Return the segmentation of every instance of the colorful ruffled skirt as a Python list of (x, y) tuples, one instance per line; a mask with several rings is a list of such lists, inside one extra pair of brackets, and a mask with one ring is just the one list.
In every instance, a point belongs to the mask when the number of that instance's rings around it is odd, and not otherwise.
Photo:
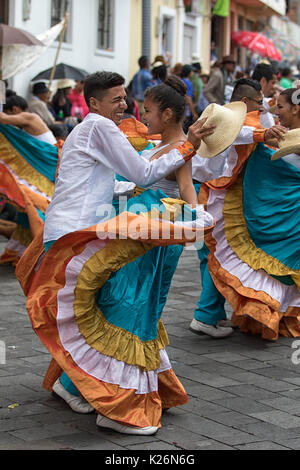
[[(22, 259), (22, 270), (26, 272), (26, 263), (36, 259), (37, 263), (30, 281), (26, 283), (27, 308), (34, 330), (49, 351), (53, 358), (44, 381), (44, 388), (51, 390), (54, 382), (64, 371), (84, 398), (100, 413), (124, 424), (142, 427), (149, 426), (160, 426), (162, 409), (177, 406), (187, 402), (187, 395), (182, 385), (174, 373), (165, 349), (168, 343), (168, 337), (161, 318), (173, 275), (185, 242), (194, 242), (204, 231), (190, 224), (183, 230), (181, 223), (166, 220), (164, 216), (174, 206), (174, 202), (162, 193), (149, 190), (130, 200), (122, 213), (97, 226), (69, 234), (54, 242), (47, 252), (37, 260), (29, 248)], [(213, 218), (211, 223), (205, 230), (212, 230)], [(178, 207), (182, 210), (182, 200)], [(151, 204), (156, 204), (154, 211)]]
[(44, 214), (53, 194), (54, 188), (55, 175), (60, 151), (57, 147), (38, 140), (19, 129), (8, 125), (0, 125), (0, 195), (8, 202), (16, 207), (18, 212), (17, 225), (6, 245), (5, 250), (0, 259), (0, 264), (8, 263), (15, 266), (35, 236), (44, 228)]
[(226, 190), (214, 190), (202, 185), (202, 202), (206, 202), (206, 209), (216, 218), (216, 225), (213, 231), (205, 237), (205, 241), (210, 250), (208, 260), (209, 270), (216, 286), (233, 308), (232, 321), (239, 326), (242, 331), (260, 335), (266, 339), (276, 340), (278, 335), (300, 337), (300, 170), (283, 160), (271, 161), (271, 157), (274, 151), (263, 144), (259, 144), (251, 155), (244, 171), (233, 185)]

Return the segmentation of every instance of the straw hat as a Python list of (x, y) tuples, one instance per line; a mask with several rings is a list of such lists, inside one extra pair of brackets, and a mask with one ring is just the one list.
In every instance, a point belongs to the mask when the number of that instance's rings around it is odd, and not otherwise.
[(222, 106), (212, 102), (204, 111), (199, 119), (208, 118), (204, 125), (215, 125), (216, 127), (213, 134), (203, 138), (200, 146), (197, 152), (201, 157), (211, 158), (219, 154), (233, 144), (241, 130), (246, 118), (247, 108), (246, 104), (240, 101), (236, 101)]
[(278, 146), (279, 144), (279, 150), (274, 153), (271, 158), (271, 160), (276, 160), (280, 158), (281, 157), (294, 153), (299, 153), (300, 151), (300, 129), (298, 128), (299, 129), (294, 129), (288, 132), (284, 135), (284, 140), (279, 141)]
[(75, 81), (70, 79), (60, 79), (62, 80), (58, 80), (56, 85), (57, 89), (60, 89), (71, 88), (75, 85)]
[(153, 63), (152, 68), (155, 68), (160, 67), (164, 65), (166, 65), (161, 61), (157, 61)]

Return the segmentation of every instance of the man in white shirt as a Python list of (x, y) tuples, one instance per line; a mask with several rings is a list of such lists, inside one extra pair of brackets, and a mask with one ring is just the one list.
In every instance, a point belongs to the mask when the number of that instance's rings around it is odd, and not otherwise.
[(269, 111), (272, 106), (277, 103), (272, 98), (275, 92), (275, 86), (277, 82), (277, 77), (273, 68), (271, 65), (263, 63), (259, 63), (255, 68), (252, 75), (252, 80), (256, 80), (260, 83), (263, 95), (263, 102), (264, 110), (261, 114), (261, 125), (266, 128), (269, 128), (275, 125), (275, 120), (273, 115)]

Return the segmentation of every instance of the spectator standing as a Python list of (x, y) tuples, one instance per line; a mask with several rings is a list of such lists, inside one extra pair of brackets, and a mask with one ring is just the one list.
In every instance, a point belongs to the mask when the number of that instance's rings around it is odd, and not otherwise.
[(213, 67), (208, 81), (204, 88), (203, 92), (205, 97), (209, 103), (216, 103), (222, 105), (225, 103), (230, 101), (230, 96), (232, 92), (233, 88), (233, 73), (235, 69), (236, 62), (233, 56), (224, 56), (221, 62), (216, 62)]
[(64, 119), (71, 116), (71, 112), (72, 104), (69, 97), (72, 92), (72, 88), (74, 84), (73, 80), (66, 79), (57, 81), (57, 90), (54, 96), (53, 96), (51, 105), (56, 115), (56, 121), (64, 121)]
[(194, 73), (191, 79), (192, 84), (193, 88), (194, 98), (194, 103), (196, 104), (203, 89), (204, 84), (203, 83), (201, 76), (202, 70), (200, 62), (194, 62), (193, 61), (192, 66)]
[(284, 68), (282, 71), (281, 78), (279, 83), (280, 87), (285, 89), (292, 88), (293, 84), (293, 73), (291, 69), (289, 68)]
[(151, 71), (153, 79), (153, 86), (157, 85), (164, 82), (166, 80), (167, 76), (167, 68), (165, 64), (161, 61), (157, 61), (152, 65), (152, 69)]
[(32, 113), (38, 114), (48, 127), (55, 123), (55, 119), (53, 115), (50, 111), (48, 107), (50, 96), (50, 90), (44, 82), (38, 82), (33, 85), (32, 91), (33, 95), (32, 99), (28, 102), (28, 111)]
[(186, 116), (183, 125), (184, 132), (187, 133), (189, 126), (199, 117), (195, 110), (194, 103), (194, 97), (193, 88), (192, 84), (191, 79), (194, 73), (192, 66), (188, 64), (182, 66), (181, 74), (181, 78), (187, 87), (186, 100)]
[(79, 121), (82, 121), (84, 118), (89, 112), (89, 110), (85, 100), (83, 92), (84, 86), (84, 81), (82, 80), (78, 80), (80, 81), (76, 81), (75, 87), (73, 88), (71, 92), (68, 96), (68, 100), (70, 101), (72, 106), (71, 109), (71, 114), (73, 117), (77, 117)]
[(147, 56), (141, 56), (138, 62), (140, 69), (134, 76), (132, 82), (132, 89), (133, 97), (137, 102), (139, 107), (140, 117), (142, 117), (144, 110), (144, 93), (147, 88), (153, 86), (152, 76), (149, 70), (150, 65), (149, 60)]

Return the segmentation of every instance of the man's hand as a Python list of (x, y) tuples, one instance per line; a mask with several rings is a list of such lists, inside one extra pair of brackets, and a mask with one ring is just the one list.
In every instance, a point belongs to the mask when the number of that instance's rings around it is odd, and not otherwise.
[(266, 130), (265, 135), (265, 143), (274, 147), (278, 147), (278, 142), (282, 140), (284, 140), (284, 135), (289, 131), (285, 127), (278, 125), (270, 128)]
[(188, 134), (188, 140), (194, 147), (196, 151), (200, 146), (201, 142), (201, 140), (205, 137), (213, 134), (216, 126), (213, 125), (209, 126), (204, 126), (205, 122), (206, 122), (207, 118), (203, 118), (198, 120), (193, 124), (189, 127)]

